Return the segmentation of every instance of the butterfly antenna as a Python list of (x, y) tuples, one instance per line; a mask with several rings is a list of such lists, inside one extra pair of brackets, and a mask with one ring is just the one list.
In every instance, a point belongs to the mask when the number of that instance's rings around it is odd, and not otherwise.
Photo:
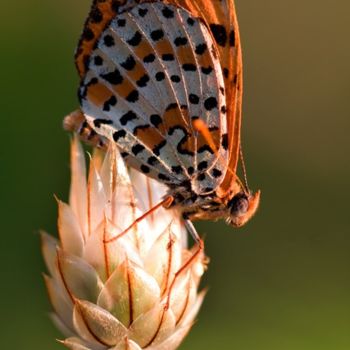
[(242, 146), (240, 143), (240, 151), (239, 149), (241, 164), (243, 174), (244, 182), (244, 186), (247, 193), (251, 193), (250, 192), (248, 184), (246, 168), (243, 155)]

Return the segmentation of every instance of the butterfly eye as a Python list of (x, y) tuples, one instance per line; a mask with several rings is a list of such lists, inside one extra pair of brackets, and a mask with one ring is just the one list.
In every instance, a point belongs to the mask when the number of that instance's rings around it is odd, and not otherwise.
[(229, 207), (231, 212), (231, 215), (236, 217), (244, 214), (247, 212), (249, 205), (249, 201), (245, 193), (239, 193), (231, 199), (231, 200), (228, 204)]

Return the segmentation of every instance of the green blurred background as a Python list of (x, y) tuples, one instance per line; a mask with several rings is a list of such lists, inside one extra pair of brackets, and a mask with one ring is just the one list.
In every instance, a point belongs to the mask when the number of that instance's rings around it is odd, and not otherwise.
[[(263, 191), (260, 212), (244, 229), (234, 230), (222, 223), (199, 223), (199, 232), (206, 233), (207, 252), (211, 260), (205, 283), (210, 289), (196, 325), (180, 349), (299, 350), (350, 350), (350, 224), (349, 219), (350, 137), (350, 0), (292, 0), (236, 0), (244, 49), (245, 84), (243, 141), (251, 188)], [(53, 193), (66, 200), (69, 186), (68, 136), (61, 128), (62, 117), (77, 107), (76, 90), (78, 81), (73, 62), (73, 53), (91, 0), (71, 1), (67, 0), (51, 1), (28, 0), (2, 3), (0, 17), (1, 117), (1, 192), (0, 196), (1, 226), (1, 345), (1, 349), (62, 349), (54, 340), (60, 337), (46, 315), (50, 309), (41, 275), (45, 269), (40, 255), (38, 229), (43, 228), (56, 233), (56, 206)]]

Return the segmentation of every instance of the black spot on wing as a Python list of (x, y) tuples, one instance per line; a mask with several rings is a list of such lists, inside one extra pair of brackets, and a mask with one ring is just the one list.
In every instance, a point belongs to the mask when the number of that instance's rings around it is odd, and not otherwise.
[(198, 104), (200, 99), (199, 98), (196, 94), (191, 93), (190, 95), (189, 93), (189, 102), (192, 104)]
[(180, 46), (186, 45), (188, 43), (188, 39), (185, 37), (179, 37), (175, 38), (174, 42), (175, 46), (179, 47)]
[(163, 81), (165, 78), (165, 73), (161, 71), (162, 72), (157, 72), (155, 76), (156, 79), (159, 83), (159, 81)]
[(150, 172), (150, 168), (147, 166), (143, 164), (142, 164), (140, 168), (141, 172), (145, 174), (149, 173)]
[(164, 37), (164, 33), (162, 29), (158, 29), (151, 32), (151, 37), (153, 41), (158, 41)]
[(150, 55), (146, 55), (143, 59), (143, 62), (146, 63), (152, 63), (155, 59), (156, 58), (154, 54), (148, 54)]
[(218, 169), (214, 168), (211, 172), (212, 176), (215, 178), (217, 178), (221, 176), (222, 175), (222, 171), (221, 171)]
[(173, 18), (174, 16), (174, 11), (168, 7), (164, 7), (162, 11), (162, 13), (164, 17), (170, 19), (168, 18)]
[(146, 74), (142, 76), (136, 83), (139, 87), (146, 87), (148, 82), (149, 82), (150, 79), (148, 75)]
[(193, 71), (193, 72), (197, 70), (195, 69), (197, 69), (195, 64), (190, 63), (186, 63), (182, 65), (183, 70), (186, 71)]
[(192, 175), (193, 174), (195, 169), (191, 166), (187, 168), (187, 171), (189, 175)]
[(150, 120), (152, 124), (156, 127), (158, 127), (160, 123), (161, 124), (162, 123), (162, 119), (159, 115), (155, 114), (154, 114), (150, 116)]
[(167, 141), (165, 140), (162, 141), (157, 145), (153, 148), (152, 152), (157, 156), (161, 155), (160, 154), (160, 150), (166, 145)]
[(135, 127), (133, 131), (133, 135), (136, 136), (137, 136), (139, 130), (145, 130), (151, 127), (149, 124), (144, 124), (146, 125), (140, 125)]
[(111, 96), (104, 104), (103, 107), (103, 111), (110, 111), (110, 107), (113, 106), (115, 106), (117, 103), (117, 98), (115, 96)]
[(90, 60), (90, 56), (88, 55), (84, 55), (83, 59), (84, 65), (84, 66), (87, 70), (89, 68)]
[(118, 19), (117, 22), (118, 27), (125, 27), (126, 23), (126, 20), (124, 19)]
[(146, 8), (140, 8), (138, 11), (138, 12), (140, 16), (140, 17), (144, 17), (148, 12), (148, 9)]
[(167, 111), (178, 108), (178, 104), (176, 103), (171, 103), (167, 106), (166, 111)]
[(103, 16), (100, 10), (96, 7), (90, 12), (90, 18), (91, 22), (95, 23), (99, 23), (103, 20)]
[(98, 83), (98, 79), (95, 77), (94, 76), (91, 80), (84, 85), (81, 85), (78, 91), (78, 97), (81, 104), (82, 100), (86, 98), (88, 87), (94, 85)]
[(127, 40), (127, 43), (132, 46), (138, 46), (140, 43), (142, 39), (142, 36), (140, 32), (138, 31), (136, 31), (131, 39)]
[(228, 78), (229, 74), (229, 70), (227, 68), (223, 68), (223, 74), (225, 78)]
[(235, 35), (234, 30), (231, 30), (229, 37), (229, 45), (232, 47), (236, 46), (235, 45)]
[(103, 39), (104, 45), (108, 47), (111, 47), (115, 45), (114, 38), (110, 35), (105, 35)]
[(152, 156), (148, 158), (147, 163), (152, 166), (153, 166), (159, 162), (157, 158), (153, 156)]
[(139, 92), (137, 90), (133, 90), (126, 96), (126, 100), (129, 102), (134, 103), (138, 101), (139, 97)]
[(122, 83), (123, 82), (123, 78), (118, 69), (116, 69), (112, 72), (110, 72), (105, 74), (101, 74), (100, 76), (109, 83), (114, 85), (118, 85)]
[(160, 173), (158, 175), (158, 179), (162, 181), (170, 181), (170, 179), (167, 175)]
[(137, 144), (133, 146), (131, 150), (132, 152), (135, 156), (142, 152), (145, 148), (145, 147), (140, 144)]
[(236, 73), (233, 78), (233, 84), (236, 85), (238, 80), (238, 76)]
[(210, 111), (215, 108), (217, 108), (218, 103), (216, 98), (214, 97), (211, 97), (207, 98), (204, 102), (204, 106), (206, 110)]
[(163, 54), (162, 56), (162, 60), (165, 61), (174, 61), (174, 59), (175, 59), (173, 54), (169, 54), (170, 53), (166, 54)]
[(227, 134), (223, 134), (222, 137), (221, 143), (223, 148), (226, 150), (228, 150), (228, 134), (226, 133)]
[(171, 170), (173, 170), (171, 171), (178, 175), (179, 173), (180, 175), (183, 171), (182, 167), (180, 166), (172, 166)]
[(112, 120), (104, 119), (100, 119), (98, 118), (93, 121), (95, 127), (100, 128), (102, 124), (106, 125), (110, 125), (114, 123), (113, 122)]
[(93, 40), (95, 35), (94, 35), (93, 31), (89, 28), (85, 28), (82, 34), (82, 38), (87, 41), (89, 41)]
[(188, 18), (187, 21), (187, 23), (191, 26), (193, 26), (195, 22), (192, 18)]
[(210, 24), (210, 28), (217, 43), (219, 45), (223, 47), (226, 45), (227, 39), (227, 34), (226, 30), (224, 26), (219, 24)]
[(208, 168), (208, 163), (207, 161), (203, 161), (201, 162), (197, 165), (197, 169), (200, 171), (202, 171)]
[(103, 65), (103, 60), (101, 56), (98, 55), (94, 57), (94, 63), (96, 66), (100, 66)]
[(132, 111), (129, 111), (123, 115), (120, 119), (120, 121), (121, 125), (125, 126), (128, 122), (133, 120), (137, 119), (137, 115)]
[(129, 71), (133, 70), (135, 68), (136, 64), (136, 62), (133, 56), (131, 55), (129, 55), (125, 61), (120, 64), (123, 68)]
[(179, 83), (181, 80), (179, 76), (177, 75), (172, 75), (170, 78), (172, 82), (177, 83)]
[(210, 146), (206, 144), (207, 145), (204, 145), (197, 150), (197, 153), (201, 154), (202, 153), (206, 152), (206, 151), (212, 154), (214, 154), (214, 153)]
[(118, 142), (120, 139), (125, 137), (126, 135), (126, 131), (122, 129), (120, 130), (119, 130), (113, 133), (113, 140), (116, 142)]
[(202, 73), (206, 75), (210, 74), (213, 70), (214, 69), (210, 66), (206, 67), (202, 67), (201, 69)]
[(196, 47), (195, 51), (197, 55), (201, 55), (204, 54), (207, 49), (207, 44), (205, 43), (201, 43), (203, 44), (198, 44)]
[(203, 174), (199, 174), (197, 177), (197, 180), (200, 181), (200, 182), (205, 180), (206, 178), (206, 174), (205, 173), (201, 173)]

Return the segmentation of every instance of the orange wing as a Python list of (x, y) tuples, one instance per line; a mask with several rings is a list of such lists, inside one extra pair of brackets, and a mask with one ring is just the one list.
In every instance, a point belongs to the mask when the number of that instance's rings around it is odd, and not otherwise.
[(232, 172), (228, 172), (220, 188), (224, 193), (230, 189), (236, 178), (232, 173), (236, 172), (239, 157), (242, 97), (242, 55), (240, 38), (238, 25), (234, 2), (233, 0), (167, 0), (164, 2), (175, 4), (183, 7), (196, 16), (202, 18), (210, 29), (216, 42), (225, 81), (228, 134), (228, 144), (230, 157), (229, 162), (229, 167)]
[(103, 1), (99, 0), (93, 0), (93, 2), (80, 39), (78, 45), (75, 56), (75, 60), (78, 71), (81, 78), (85, 75), (88, 61), (91, 53), (102, 32), (105, 28), (105, 27), (109, 22), (115, 15), (119, 7), (125, 4), (128, 0), (122, 0), (118, 1), (112, 0)]

